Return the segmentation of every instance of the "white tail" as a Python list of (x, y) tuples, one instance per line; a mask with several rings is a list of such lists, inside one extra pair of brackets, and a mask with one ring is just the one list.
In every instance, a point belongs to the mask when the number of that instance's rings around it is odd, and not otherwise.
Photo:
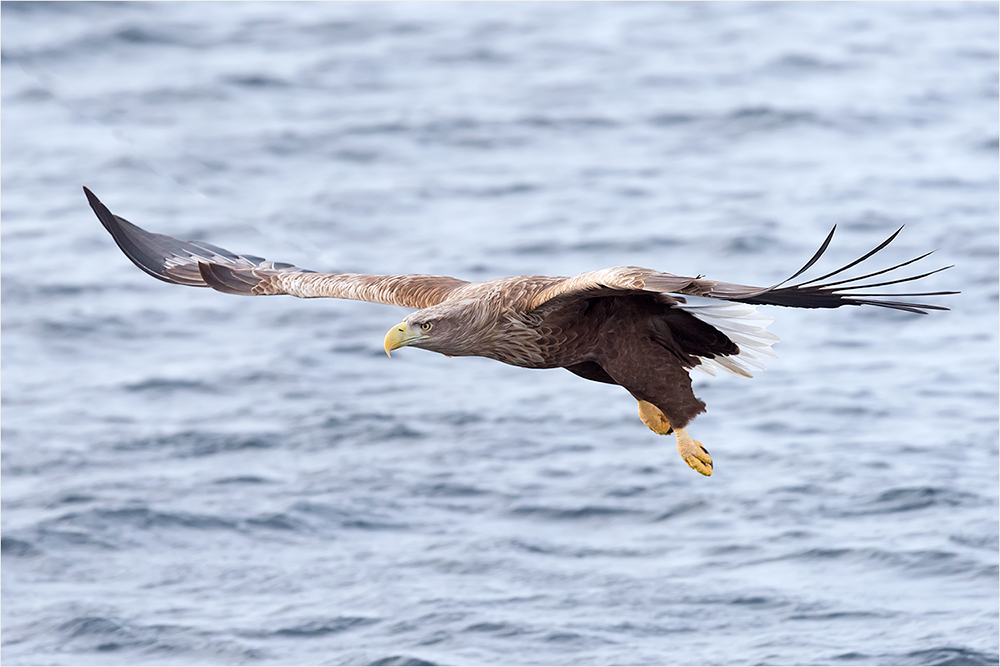
[(723, 303), (697, 297), (686, 297), (688, 303), (677, 306), (722, 332), (741, 348), (737, 356), (719, 356), (712, 359), (700, 358), (702, 363), (694, 368), (713, 376), (720, 370), (744, 377), (752, 377), (751, 370), (765, 370), (765, 359), (778, 357), (770, 348), (781, 339), (774, 334), (766, 331), (766, 327), (773, 321), (772, 317), (758, 313), (754, 305), (727, 302)]

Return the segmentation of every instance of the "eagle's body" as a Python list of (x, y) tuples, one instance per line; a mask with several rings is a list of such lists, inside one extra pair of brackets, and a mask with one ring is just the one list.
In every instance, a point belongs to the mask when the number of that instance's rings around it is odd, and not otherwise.
[[(682, 428), (706, 407), (693, 395), (688, 370), (699, 364), (699, 358), (739, 354), (739, 347), (720, 332), (678, 307), (679, 301), (664, 294), (646, 293), (550, 301), (530, 310), (531, 296), (564, 280), (557, 277), (533, 276), (474, 283), (456, 290), (455, 296), (439, 306), (420, 312), (419, 320), (437, 317), (435, 329), (450, 321), (463, 323), (460, 333), (448, 339), (447, 346), (439, 346), (429, 339), (413, 345), (452, 356), (482, 356), (519, 367), (537, 369), (565, 368), (587, 379), (624, 386), (638, 399), (655, 404), (676, 428)], [(520, 291), (522, 298), (503, 298), (512, 291)], [(448, 313), (443, 321), (437, 312)]]
[[(778, 339), (763, 328), (772, 320), (756, 314), (752, 304), (831, 309), (844, 305), (872, 305), (920, 313), (940, 306), (874, 299), (890, 295), (857, 293), (853, 290), (915, 280), (935, 272), (870, 285), (857, 282), (905, 266), (925, 256), (852, 279), (816, 284), (857, 264), (884, 248), (898, 232), (859, 260), (819, 278), (793, 285), (761, 288), (679, 276), (639, 267), (621, 266), (568, 277), (522, 276), (472, 283), (450, 277), (408, 274), (389, 276), (314, 272), (252, 256), (238, 255), (206, 243), (180, 241), (169, 236), (149, 233), (113, 214), (84, 187), (93, 210), (127, 256), (142, 270), (165, 282), (206, 287), (233, 294), (344, 298), (418, 308), (385, 336), (385, 352), (404, 346), (419, 347), (451, 356), (482, 356), (523, 368), (564, 368), (588, 380), (621, 385), (639, 402), (640, 419), (658, 434), (676, 433), (679, 452), (691, 467), (709, 476), (713, 465), (706, 449), (686, 434), (685, 426), (706, 407), (693, 393), (689, 371), (696, 368), (712, 373), (719, 369), (748, 377)], [(832, 231), (818, 252), (792, 279), (813, 265), (829, 245)], [(910, 296), (954, 293), (935, 292), (894, 296)]]

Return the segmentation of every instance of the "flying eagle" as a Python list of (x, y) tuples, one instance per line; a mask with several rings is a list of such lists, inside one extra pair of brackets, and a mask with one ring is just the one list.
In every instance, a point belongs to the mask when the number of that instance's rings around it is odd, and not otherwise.
[(854, 278), (828, 281), (887, 247), (902, 228), (867, 254), (843, 267), (812, 280), (786, 285), (813, 265), (828, 248), (835, 226), (813, 257), (795, 274), (779, 284), (763, 288), (685, 277), (634, 266), (618, 266), (568, 277), (522, 276), (475, 282), (428, 274), (378, 275), (315, 272), (249, 255), (238, 255), (208, 243), (179, 240), (144, 230), (115, 215), (87, 188), (83, 187), (91, 207), (127, 257), (143, 271), (168, 283), (211, 288), (228, 294), (344, 298), (418, 309), (388, 331), (383, 344), (386, 353), (408, 345), (452, 356), (482, 356), (515, 366), (538, 369), (562, 367), (588, 380), (622, 386), (637, 400), (640, 419), (657, 434), (675, 434), (679, 454), (691, 468), (709, 477), (714, 467), (708, 451), (685, 431), (690, 421), (705, 410), (705, 404), (693, 394), (689, 370), (698, 369), (714, 374), (717, 369), (748, 377), (752, 369), (763, 369), (762, 357), (775, 357), (769, 348), (779, 339), (764, 328), (773, 320), (755, 312), (755, 304), (817, 309), (867, 305), (925, 314), (927, 309), (948, 310), (942, 306), (887, 300), (883, 297), (946, 295), (957, 292), (889, 294), (856, 291), (920, 279), (951, 267), (873, 284), (860, 282), (916, 262), (929, 254)]

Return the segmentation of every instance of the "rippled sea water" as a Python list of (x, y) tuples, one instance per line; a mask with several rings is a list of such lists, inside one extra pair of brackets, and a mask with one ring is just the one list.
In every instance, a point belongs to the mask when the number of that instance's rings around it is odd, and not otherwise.
[[(2, 660), (12, 664), (998, 664), (998, 7), (996, 3), (65, 4), (2, 3)], [(441, 273), (476, 280), (518, 274), (566, 275), (624, 263), (760, 286), (783, 280), (809, 257), (835, 223), (838, 233), (819, 271), (847, 262), (907, 225), (873, 270), (937, 248), (926, 269), (956, 265), (923, 283), (930, 290), (959, 289), (947, 312), (921, 316), (875, 309), (772, 310), (780, 357), (755, 379), (697, 376), (696, 391), (710, 407), (690, 428), (716, 458), (715, 476), (705, 479), (683, 465), (672, 443), (642, 426), (627, 392), (557, 371), (531, 371), (406, 349), (386, 359), (381, 336), (406, 313), (401, 308), (334, 300), (247, 299), (155, 282), (126, 261), (85, 204), (80, 185), (90, 186), (115, 212), (150, 229), (320, 270)]]

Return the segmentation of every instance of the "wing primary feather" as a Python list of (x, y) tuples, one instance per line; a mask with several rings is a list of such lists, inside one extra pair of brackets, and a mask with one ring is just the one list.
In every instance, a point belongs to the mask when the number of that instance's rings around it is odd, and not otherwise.
[(847, 305), (869, 305), (926, 314), (920, 309), (949, 310), (944, 307), (926, 304), (913, 304), (904, 302), (875, 300), (858, 298), (862, 295), (839, 294), (833, 291), (814, 287), (808, 288), (785, 288), (747, 297), (730, 298), (729, 300), (752, 304), (769, 305), (803, 308), (835, 308)]
[(111, 212), (88, 188), (84, 187), (88, 202), (98, 218), (122, 251), (135, 265), (146, 273), (164, 282), (202, 287), (207, 287), (207, 284), (192, 275), (189, 277), (168, 274), (165, 259), (175, 253), (162, 247), (167, 244), (155, 237), (161, 237), (177, 243), (175, 239), (147, 232)]
[(853, 305), (870, 305), (911, 312), (926, 315), (927, 311), (922, 309), (947, 311), (951, 309), (937, 305), (921, 304), (913, 304), (905, 302), (879, 301), (861, 299), (857, 299), (847, 302)]
[[(820, 277), (781, 288), (788, 280), (773, 287), (757, 292), (734, 285), (718, 284), (711, 296), (745, 303), (806, 308), (834, 308), (846, 305), (870, 305), (923, 314), (928, 310), (949, 310), (944, 307), (926, 304), (917, 304), (898, 301), (887, 301), (860, 297), (931, 296), (958, 294), (952, 291), (892, 294), (872, 293), (858, 293), (853, 291), (915, 281), (948, 269), (953, 266), (944, 267), (917, 275), (874, 283), (853, 284), (903, 267), (927, 257), (931, 252), (893, 266), (861, 276), (825, 283), (821, 281), (841, 273), (868, 259), (889, 245), (902, 232), (902, 226), (885, 240), (869, 252), (850, 263)], [(832, 231), (818, 252), (793, 278), (799, 275), (817, 260), (831, 240)], [(732, 288), (742, 288), (742, 294)]]
[[(883, 282), (858, 285), (850, 285), (838, 287), (828, 290), (832, 292), (838, 292), (857, 289), (864, 289), (913, 281), (953, 268), (954, 264), (918, 275)], [(825, 284), (806, 289), (828, 289), (833, 285), (842, 285), (844, 281), (837, 283)]]
[(811, 259), (793, 275), (768, 289), (775, 289), (799, 276), (813, 266), (820, 258), (824, 254), (830, 243), (836, 230), (837, 226), (835, 224), (821, 246)]
[[(888, 268), (860, 276), (855, 277), (832, 282), (824, 283), (825, 288), (846, 283), (855, 282), (890, 272), (916, 262), (931, 255), (935, 251), (931, 251), (917, 257)], [(811, 281), (804, 283), (799, 283), (793, 287), (800, 287), (816, 281)]]
[(814, 279), (799, 284), (796, 286), (803, 286), (818, 282), (843, 272), (864, 261), (872, 256), (884, 248), (895, 239), (902, 230), (903, 225), (888, 238), (871, 251), (852, 262), (834, 271)]
[(906, 293), (858, 293), (850, 295), (851, 298), (860, 297), (866, 297), (907, 296), (927, 296), (950, 295), (957, 294), (960, 292), (950, 291), (936, 291), (934, 292)]

